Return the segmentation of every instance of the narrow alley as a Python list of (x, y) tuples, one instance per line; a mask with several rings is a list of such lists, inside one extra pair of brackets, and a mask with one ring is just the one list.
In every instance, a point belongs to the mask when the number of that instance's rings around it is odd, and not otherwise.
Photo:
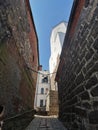
[(98, 130), (98, 0), (0, 0), (0, 130)]
[(26, 129), (27, 130), (67, 130), (57, 118), (56, 116), (35, 116), (35, 119), (33, 120), (32, 121)]

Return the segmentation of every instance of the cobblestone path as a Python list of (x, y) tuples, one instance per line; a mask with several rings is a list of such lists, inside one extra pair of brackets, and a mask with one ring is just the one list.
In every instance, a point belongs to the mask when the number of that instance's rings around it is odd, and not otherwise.
[(62, 124), (56, 117), (52, 117), (46, 116), (48, 117), (42, 116), (36, 116), (29, 125), (26, 129), (27, 130), (67, 130)]

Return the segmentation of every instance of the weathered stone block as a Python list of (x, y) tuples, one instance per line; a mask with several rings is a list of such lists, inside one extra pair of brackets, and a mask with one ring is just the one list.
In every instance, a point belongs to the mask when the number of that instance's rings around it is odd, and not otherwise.
[(85, 86), (86, 89), (90, 89), (90, 88), (98, 83), (98, 80), (95, 75), (88, 80), (86, 85)]
[(94, 97), (98, 96), (98, 86), (97, 86), (91, 90), (91, 93), (93, 97)]
[(87, 117), (87, 111), (84, 109), (80, 107), (75, 107), (75, 112), (76, 114), (81, 116), (82, 117)]
[(92, 67), (87, 73), (85, 77), (85, 78), (89, 78), (93, 73), (98, 72), (98, 63), (96, 63), (96, 65), (95, 63), (93, 67), (92, 65)]
[(74, 95), (74, 96), (79, 94), (83, 92), (84, 90), (84, 84), (81, 85), (75, 89), (73, 93)]
[(96, 39), (93, 45), (94, 49), (98, 51), (98, 39)]
[(94, 109), (97, 109), (98, 107), (98, 101), (93, 101), (93, 105)]
[(86, 65), (86, 70), (89, 71), (95, 63), (93, 60), (90, 60)]
[(77, 86), (78, 85), (82, 82), (83, 82), (84, 78), (83, 74), (81, 72), (77, 77), (75, 83), (76, 81)]
[(86, 109), (91, 109), (91, 104), (87, 102), (84, 102), (84, 104), (83, 102), (81, 106)]
[(88, 92), (86, 91), (79, 95), (79, 97), (83, 100), (90, 100), (90, 97)]
[(98, 124), (98, 110), (94, 111), (93, 111), (89, 113), (89, 120), (90, 124)]
[(89, 58), (90, 60), (91, 58), (94, 53), (93, 49), (90, 48), (88, 52), (85, 57), (85, 58), (88, 62)]

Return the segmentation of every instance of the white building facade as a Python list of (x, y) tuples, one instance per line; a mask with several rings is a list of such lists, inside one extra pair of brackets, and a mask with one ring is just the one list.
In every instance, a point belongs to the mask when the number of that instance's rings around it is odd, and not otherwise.
[(57, 60), (61, 53), (64, 39), (67, 27), (67, 23), (63, 22), (59, 24), (53, 28), (50, 39), (50, 44), (51, 54), (49, 62), (49, 67), (50, 73), (53, 73), (57, 65)]
[(41, 109), (42, 110), (46, 110), (46, 106), (47, 94), (49, 93), (50, 87), (50, 82), (49, 71), (44, 71), (40, 70), (42, 71), (38, 71), (37, 83), (36, 87), (35, 100), (34, 104), (34, 108), (37, 110)]

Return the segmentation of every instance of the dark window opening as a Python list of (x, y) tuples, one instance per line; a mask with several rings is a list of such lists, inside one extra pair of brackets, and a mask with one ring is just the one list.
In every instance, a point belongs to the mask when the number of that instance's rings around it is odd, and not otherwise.
[(45, 105), (46, 107), (47, 100), (45, 100)]
[(85, 8), (87, 8), (90, 2), (90, 0), (85, 0)]
[(41, 88), (41, 94), (44, 94), (44, 88)]
[(40, 107), (43, 107), (43, 100), (40, 100)]
[(48, 83), (48, 77), (44, 77), (42, 80), (42, 83)]

